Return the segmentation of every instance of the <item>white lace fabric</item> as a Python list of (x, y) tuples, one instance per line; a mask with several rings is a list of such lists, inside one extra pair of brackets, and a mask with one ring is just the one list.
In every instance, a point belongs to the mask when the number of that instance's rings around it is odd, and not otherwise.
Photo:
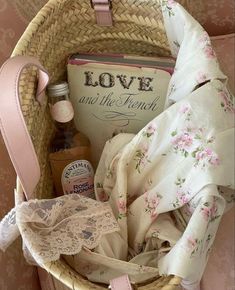
[[(23, 240), (27, 249), (25, 255), (31, 262), (34, 260), (39, 264), (57, 260), (61, 254), (72, 255), (79, 253), (82, 247), (86, 247), (93, 250), (98, 244), (102, 236), (119, 230), (119, 227), (113, 215), (112, 210), (108, 204), (100, 202), (74, 194), (72, 194), (49, 200), (31, 200), (23, 203), (17, 206), (8, 213), (0, 223), (0, 248), (4, 250), (21, 234)], [(32, 258), (29, 257), (29, 252), (32, 256)]]

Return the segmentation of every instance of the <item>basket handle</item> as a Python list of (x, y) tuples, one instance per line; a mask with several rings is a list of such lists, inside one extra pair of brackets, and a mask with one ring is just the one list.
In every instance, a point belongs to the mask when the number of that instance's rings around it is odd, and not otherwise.
[(36, 153), (23, 116), (21, 109), (19, 91), (19, 80), (23, 69), (29, 66), (35, 66), (39, 69), (38, 84), (36, 97), (40, 104), (42, 103), (45, 88), (49, 80), (48, 74), (47, 73), (36, 58), (25, 56), (17, 56), (9, 59), (3, 64), (0, 70), (0, 129), (7, 149), (16, 172), (19, 178), (26, 197), (28, 199), (32, 197), (35, 188), (40, 178), (40, 168)]
[(94, 10), (95, 11), (96, 21), (98, 25), (103, 26), (112, 26), (113, 23), (112, 18), (112, 0), (90, 0), (91, 4), (91, 6)]

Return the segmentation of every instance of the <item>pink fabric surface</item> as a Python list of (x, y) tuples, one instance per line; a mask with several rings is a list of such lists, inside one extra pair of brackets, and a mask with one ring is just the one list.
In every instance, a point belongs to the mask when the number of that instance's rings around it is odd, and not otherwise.
[[(234, 290), (235, 271), (234, 264), (234, 246), (235, 224), (234, 222), (235, 212), (234, 208), (223, 217), (209, 261), (202, 282), (202, 290)], [(11, 53), (16, 43), (25, 29), (28, 23), (37, 12), (48, 0), (0, 0), (0, 66)], [(218, 35), (231, 33), (235, 33), (235, 23), (234, 18), (235, 0), (179, 0), (185, 7), (206, 29), (212, 35)], [(39, 290), (40, 286), (36, 268), (27, 265), (22, 254), (21, 245), (19, 240), (5, 253), (0, 252), (0, 290), (7, 290)], [(15, 174), (0, 134), (0, 220), (14, 205), (13, 190), (15, 186)], [(213, 38), (212, 41), (224, 73), (229, 76), (229, 84), (233, 92), (235, 87), (234, 64), (234, 34)], [(43, 287), (48, 287), (47, 279), (47, 275), (40, 273)]]
[(235, 0), (187, 0), (186, 3), (188, 11), (198, 20), (211, 36), (221, 35), (225, 34), (234, 33), (235, 31), (235, 23), (234, 19), (235, 7)]
[(212, 42), (212, 44), (215, 50), (222, 70), (228, 77), (228, 83), (229, 87), (234, 94), (235, 90), (235, 40), (235, 34), (233, 33), (234, 34), (225, 35), (214, 37), (211, 38)]
[(234, 245), (235, 229), (235, 221), (234, 223), (235, 216), (235, 212), (234, 208), (233, 208), (223, 216), (222, 220), (217, 233), (216, 239), (211, 252), (210, 255), (206, 270), (203, 277), (201, 284), (201, 290), (235, 290), (235, 267), (234, 263), (235, 259), (234, 253), (235, 249)]
[(0, 63), (2, 63), (11, 53), (17, 41), (26, 27), (27, 24), (24, 22), (22, 20), (17, 13), (15, 9), (6, 2), (10, 1), (6, 1), (0, 0)]

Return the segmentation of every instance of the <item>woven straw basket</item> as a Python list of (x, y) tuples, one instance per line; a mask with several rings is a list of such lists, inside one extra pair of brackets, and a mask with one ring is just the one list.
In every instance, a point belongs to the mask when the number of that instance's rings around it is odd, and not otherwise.
[[(30, 24), (14, 49), (12, 56), (21, 55), (27, 55), (36, 57), (49, 73), (51, 82), (66, 79), (66, 62), (69, 54), (79, 52), (96, 52), (121, 53), (154, 56), (169, 56), (170, 52), (163, 22), (160, 4), (157, 0), (112, 0), (113, 27), (101, 27), (96, 24), (95, 14), (89, 0), (50, 0), (40, 11)], [(21, 78), (19, 90), (22, 102), (21, 103), (23, 114), (39, 160), (41, 171), (41, 178), (34, 193), (36, 198), (50, 198), (52, 193), (52, 185), (49, 166), (47, 159), (47, 150), (50, 139), (53, 133), (53, 127), (47, 106), (42, 107), (37, 104), (34, 97), (37, 84), (37, 71), (33, 68), (26, 68)], [(45, 269), (69, 288), (78, 290), (93, 289), (107, 289), (107, 286), (102, 286), (92, 283), (77, 273), (62, 259), (44, 265)], [(176, 290), (181, 281), (180, 277), (156, 277), (156, 280), (146, 285), (138, 285), (138, 289), (153, 289)], [(18, 182), (17, 193), (23, 192)]]

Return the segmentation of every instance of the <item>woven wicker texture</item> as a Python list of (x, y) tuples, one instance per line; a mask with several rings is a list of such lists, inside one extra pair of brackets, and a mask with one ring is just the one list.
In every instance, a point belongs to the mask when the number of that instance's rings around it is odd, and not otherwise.
[[(101, 286), (103, 285), (98, 285), (90, 282), (84, 279), (81, 275), (77, 273), (61, 259), (62, 260), (50, 263), (44, 265), (45, 269), (49, 272), (55, 277), (66, 285), (72, 289), (81, 290), (86, 290), (90, 289), (99, 290), (107, 289), (107, 285)], [(182, 289), (178, 287), (181, 280), (180, 278), (170, 276), (168, 277), (160, 277), (156, 280), (151, 282), (147, 285), (138, 285), (138, 290), (175, 290)]]
[[(66, 62), (69, 54), (79, 52), (97, 52), (120, 53), (155, 56), (169, 56), (170, 52), (163, 22), (160, 5), (160, 1), (152, 0), (113, 0), (113, 13), (114, 27), (101, 27), (96, 24), (95, 15), (89, 0), (50, 0), (40, 11), (30, 24), (14, 49), (13, 55), (27, 55), (37, 57), (49, 73), (51, 82), (66, 79)], [(49, 198), (52, 193), (52, 185), (49, 165), (47, 161), (48, 154), (47, 150), (53, 131), (53, 126), (47, 106), (39, 106), (34, 97), (37, 83), (37, 73), (35, 69), (31, 68), (25, 70), (20, 82), (20, 91), (22, 110), (39, 160), (41, 171), (41, 179), (35, 191), (35, 198)], [(107, 289), (107, 287), (97, 285), (88, 281), (74, 271), (63, 259), (45, 265), (45, 269), (59, 280), (72, 289)], [(155, 281), (143, 286), (138, 287), (138, 289), (154, 289), (175, 290), (180, 282), (180, 278), (164, 277), (158, 277)]]

